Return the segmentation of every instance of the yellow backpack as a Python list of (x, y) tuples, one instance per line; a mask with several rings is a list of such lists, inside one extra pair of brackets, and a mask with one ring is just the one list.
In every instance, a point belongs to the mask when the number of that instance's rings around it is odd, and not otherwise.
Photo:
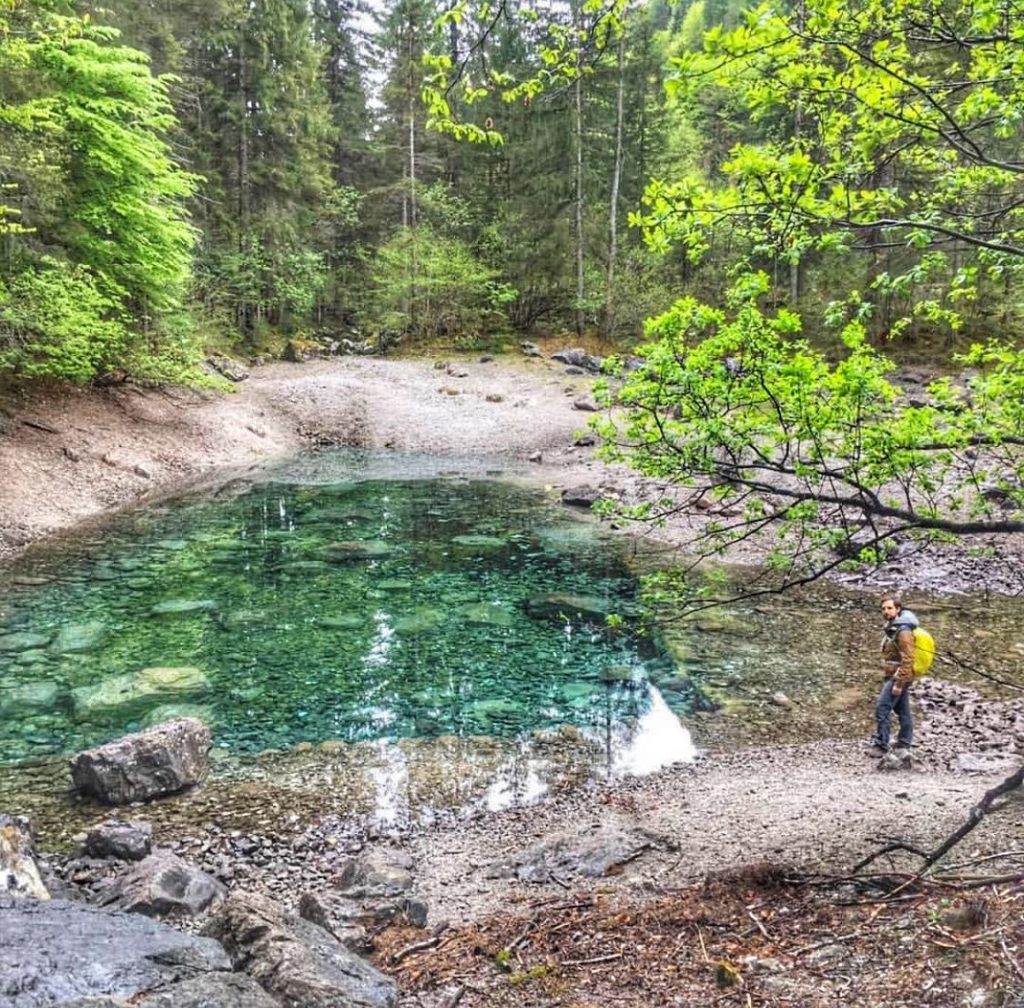
[(915, 645), (913, 665), (913, 677), (918, 678), (924, 676), (930, 668), (934, 659), (936, 648), (934, 639), (929, 632), (919, 626), (912, 629)]

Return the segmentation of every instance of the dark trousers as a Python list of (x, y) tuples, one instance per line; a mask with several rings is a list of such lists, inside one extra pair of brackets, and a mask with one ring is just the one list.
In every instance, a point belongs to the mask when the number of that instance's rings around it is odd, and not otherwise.
[(910, 686), (905, 686), (899, 696), (894, 698), (892, 692), (895, 679), (891, 678), (886, 680), (879, 694), (876, 706), (877, 729), (876, 742), (883, 747), (887, 748), (889, 744), (891, 715), (895, 712), (899, 721), (898, 746), (911, 747), (913, 736), (913, 724), (910, 706)]

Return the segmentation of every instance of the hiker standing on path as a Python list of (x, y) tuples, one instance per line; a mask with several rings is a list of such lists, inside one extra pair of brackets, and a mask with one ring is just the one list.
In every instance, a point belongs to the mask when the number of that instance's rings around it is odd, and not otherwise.
[(900, 722), (896, 749), (910, 749), (913, 737), (913, 724), (910, 706), (910, 688), (914, 675), (915, 641), (913, 631), (918, 625), (918, 618), (895, 597), (886, 597), (881, 600), (881, 612), (886, 622), (882, 644), (882, 663), (885, 679), (876, 704), (877, 732), (871, 743), (880, 754), (889, 751), (891, 714), (895, 712)]

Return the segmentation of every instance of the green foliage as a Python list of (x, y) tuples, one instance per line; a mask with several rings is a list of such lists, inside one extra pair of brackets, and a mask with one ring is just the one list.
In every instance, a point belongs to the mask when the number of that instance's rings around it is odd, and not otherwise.
[(366, 321), (367, 325), (383, 334), (400, 334), (429, 339), (462, 337), (486, 332), (504, 325), (502, 307), (515, 297), (515, 293), (497, 279), (497, 271), (482, 264), (461, 240), (441, 236), (424, 224), (417, 229), (403, 228), (378, 250), (372, 265), (373, 294)]
[(130, 330), (116, 317), (117, 303), (101, 290), (89, 268), (45, 257), (35, 266), (7, 279), (0, 287), (0, 371), (11, 371), (32, 377), (50, 377), (83, 383), (117, 365), (131, 339)]
[(678, 99), (697, 104), (710, 89), (731, 96), (756, 132), (730, 148), (718, 146), (711, 169), (652, 181), (642, 222), (656, 247), (681, 246), (694, 263), (707, 254), (716, 235), (738, 235), (741, 255), (788, 264), (836, 261), (848, 272), (852, 251), (869, 252), (862, 288), (880, 331), (898, 332), (909, 325), (958, 328), (965, 316), (982, 325), (985, 298), (1013, 283), (1016, 292), (1024, 267), (1024, 187), (1018, 158), (1024, 101), (1024, 23), (1009, 0), (944, 5), (940, 16), (931, 0), (810, 0), (797, 6), (765, 2), (730, 32), (717, 27), (706, 33), (702, 50), (677, 55), (670, 87)]
[[(801, 319), (784, 309), (766, 315), (757, 304), (769, 287), (768, 277), (761, 273), (743, 278), (734, 289), (729, 310), (715, 309), (686, 297), (648, 325), (649, 341), (638, 352), (645, 365), (625, 376), (617, 391), (607, 385), (607, 401), (625, 409), (625, 419), (605, 418), (595, 424), (607, 440), (601, 453), (608, 460), (626, 460), (642, 472), (713, 503), (714, 515), (697, 547), (706, 556), (771, 530), (768, 565), (789, 580), (815, 576), (847, 559), (878, 560), (891, 541), (905, 535), (921, 538), (1024, 530), (1024, 405), (1024, 351), (1003, 345), (974, 348), (964, 361), (980, 369), (963, 389), (944, 379), (930, 385), (928, 404), (913, 404), (889, 378), (893, 363), (867, 343), (863, 324), (850, 322), (842, 333), (846, 353), (834, 364), (800, 337)], [(1004, 513), (982, 490), (997, 483), (1014, 510)]]
[(161, 368), (165, 353), (176, 359), (186, 346), (176, 335), (161, 343), (169, 319), (179, 313), (190, 270), (194, 233), (186, 219), (185, 204), (197, 180), (175, 166), (165, 136), (173, 122), (167, 95), (168, 82), (152, 76), (144, 54), (113, 44), (117, 33), (94, 26), (88, 18), (56, 13), (58, 6), (10, 0), (0, 10), (0, 75), (6, 100), (0, 107), (0, 175), (5, 193), (19, 204), (14, 224), (9, 207), (0, 212), (6, 237), (0, 262), (3, 303), (0, 325), (0, 367), (23, 374), (85, 381), (117, 366), (150, 373)]
[[(422, 99), (428, 114), (428, 127), (458, 139), (493, 145), (504, 143), (503, 133), (493, 128), (490, 115), (477, 120), (464, 113), (485, 105), (487, 99), (496, 97), (506, 104), (526, 103), (591, 71), (593, 61), (624, 31), (628, 0), (581, 0), (573, 6), (571, 20), (562, 20), (550, 8), (527, 3), (515, 9), (496, 8), (489, 0), (460, 0), (438, 17), (439, 27), (455, 26), (468, 37), (465, 59), (448, 52), (424, 52), (423, 61), (427, 72), (422, 87)], [(531, 65), (518, 73), (481, 62), (478, 69), (471, 57), (484, 46), (501, 16), (518, 19), (523, 27), (537, 23), (542, 10), (547, 19)]]

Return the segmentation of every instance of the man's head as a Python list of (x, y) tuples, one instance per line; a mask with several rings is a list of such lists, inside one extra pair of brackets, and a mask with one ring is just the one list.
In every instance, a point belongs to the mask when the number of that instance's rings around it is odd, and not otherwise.
[(902, 611), (903, 607), (899, 599), (892, 597), (887, 597), (882, 599), (881, 604), (881, 611), (884, 618), (890, 621), (896, 618)]

